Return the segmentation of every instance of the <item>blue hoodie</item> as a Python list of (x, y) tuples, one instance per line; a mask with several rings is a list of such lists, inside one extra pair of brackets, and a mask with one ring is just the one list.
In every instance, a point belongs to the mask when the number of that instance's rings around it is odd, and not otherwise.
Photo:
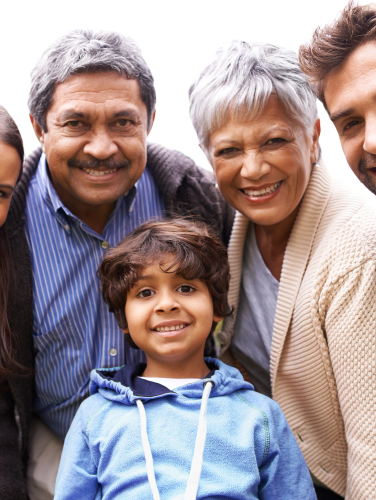
[(312, 500), (316, 498), (309, 472), (297, 443), (278, 404), (270, 399), (255, 392), (252, 385), (244, 381), (239, 371), (215, 359), (206, 358), (206, 363), (212, 371), (204, 379), (179, 387), (172, 391), (160, 384), (137, 378), (144, 372), (145, 364), (128, 365), (121, 368), (93, 370), (91, 374), (90, 397), (82, 403), (66, 437), (53, 500), (121, 500), (187, 500), (191, 498), (217, 500), (233, 499), (242, 500), (262, 499), (279, 500)]

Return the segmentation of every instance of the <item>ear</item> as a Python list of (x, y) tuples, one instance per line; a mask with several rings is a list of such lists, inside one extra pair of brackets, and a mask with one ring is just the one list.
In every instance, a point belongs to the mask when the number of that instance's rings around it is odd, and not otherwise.
[(29, 115), (32, 126), (34, 130), (34, 132), (42, 147), (43, 152), (45, 151), (44, 142), (44, 135), (45, 133), (41, 127), (34, 118), (31, 114)]
[(128, 327), (124, 329), (122, 329), (123, 333), (128, 334), (129, 334), (129, 328)]
[(150, 133), (153, 126), (156, 114), (156, 110), (154, 110), (151, 120), (150, 126), (147, 132), (147, 135), (149, 135), (149, 133)]
[(319, 139), (321, 131), (321, 128), (320, 119), (317, 119), (315, 123), (312, 138), (312, 142), (311, 146), (310, 155), (311, 164), (315, 163), (318, 159), (319, 155)]
[(218, 315), (214, 314), (213, 318), (213, 322), (218, 323), (222, 321), (223, 317)]

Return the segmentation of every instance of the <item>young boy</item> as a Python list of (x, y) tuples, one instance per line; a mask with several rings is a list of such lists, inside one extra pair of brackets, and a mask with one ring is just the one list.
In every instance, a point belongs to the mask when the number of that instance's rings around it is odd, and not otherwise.
[(227, 314), (227, 298), (229, 271), (226, 250), (205, 225), (181, 220), (145, 223), (126, 237), (119, 246), (106, 253), (99, 270), (103, 294), (131, 346), (145, 351), (147, 363), (124, 366), (120, 368), (92, 370), (90, 396), (81, 406), (66, 437), (55, 492), (55, 500), (136, 499), (144, 500), (235, 499), (316, 499), (311, 478), (297, 443), (277, 403), (255, 392), (252, 385), (244, 381), (239, 372), (216, 359), (204, 358), (205, 344), (219, 321)]

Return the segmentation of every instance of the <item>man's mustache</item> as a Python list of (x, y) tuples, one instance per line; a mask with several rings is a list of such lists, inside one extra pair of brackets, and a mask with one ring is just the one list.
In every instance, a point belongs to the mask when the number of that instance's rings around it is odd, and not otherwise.
[(72, 168), (93, 169), (104, 167), (109, 170), (113, 170), (122, 168), (126, 168), (131, 166), (131, 162), (128, 160), (117, 161), (109, 159), (103, 160), (94, 159), (89, 160), (85, 161), (74, 159), (68, 160), (68, 166)]

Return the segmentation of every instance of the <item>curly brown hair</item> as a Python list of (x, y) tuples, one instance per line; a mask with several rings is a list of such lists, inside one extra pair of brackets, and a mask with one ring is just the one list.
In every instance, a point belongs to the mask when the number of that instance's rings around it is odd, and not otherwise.
[(299, 50), (299, 60), (302, 71), (308, 76), (313, 90), (327, 110), (324, 94), (324, 81), (328, 74), (341, 66), (352, 52), (361, 45), (376, 41), (376, 5), (372, 4), (361, 6), (355, 5), (353, 0), (351, 0), (338, 16), (333, 23), (316, 29), (313, 35), (311, 42), (301, 46)]
[[(179, 274), (188, 280), (199, 279), (205, 282), (213, 301), (214, 314), (224, 317), (231, 314), (227, 300), (230, 275), (226, 248), (218, 239), (210, 227), (202, 222), (184, 219), (180, 219), (146, 222), (126, 236), (118, 246), (107, 251), (98, 270), (98, 276), (101, 282), (103, 298), (109, 306), (110, 311), (114, 313), (121, 330), (128, 328), (125, 313), (126, 294), (137, 282), (144, 268), (155, 263), (163, 264), (166, 255), (171, 256), (174, 261), (162, 272)], [(125, 334), (126, 341), (134, 348), (138, 348), (131, 338), (129, 334)], [(210, 336), (205, 350), (210, 350), (212, 341)], [(213, 323), (211, 334), (217, 324)]]

